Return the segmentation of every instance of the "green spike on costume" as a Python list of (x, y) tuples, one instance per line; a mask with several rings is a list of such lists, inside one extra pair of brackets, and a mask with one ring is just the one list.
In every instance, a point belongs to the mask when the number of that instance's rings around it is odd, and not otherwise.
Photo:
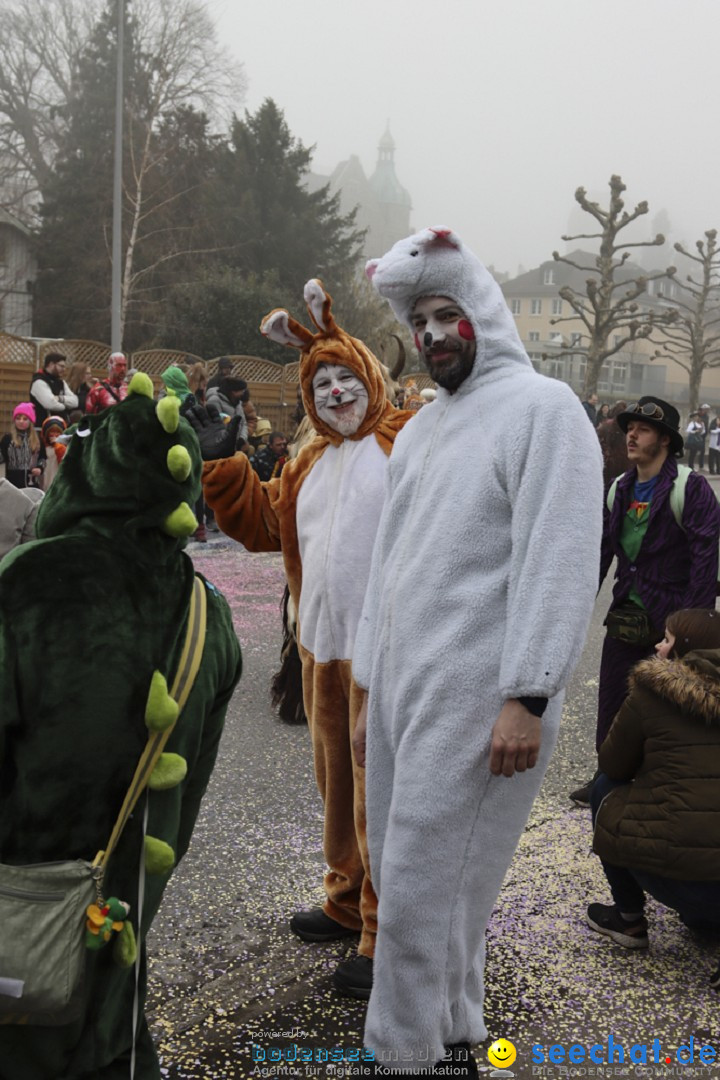
[(181, 755), (166, 752), (161, 754), (151, 774), (148, 785), (151, 790), (167, 790), (180, 784), (187, 774), (187, 761)]
[(154, 395), (154, 388), (151, 378), (145, 373), (137, 371), (128, 384), (128, 394), (138, 394), (153, 399)]
[(175, 865), (175, 854), (172, 848), (166, 842), (146, 834), (144, 842), (145, 846), (145, 867), (148, 874), (164, 875), (169, 873)]
[(132, 967), (136, 960), (137, 956), (137, 945), (133, 926), (129, 919), (123, 923), (123, 928), (118, 934), (113, 945), (113, 958), (116, 964), (122, 968), (127, 968)]
[(192, 460), (186, 448), (179, 444), (170, 448), (167, 455), (167, 467), (173, 479), (180, 483), (184, 482), (190, 475), (192, 468)]
[(169, 395), (157, 402), (156, 411), (157, 417), (163, 428), (168, 434), (172, 434), (177, 430), (179, 423), (179, 415), (180, 401), (177, 397)]
[(182, 502), (166, 518), (162, 526), (163, 530), (169, 535), (175, 537), (186, 537), (192, 535), (198, 527), (198, 522), (191, 508), (186, 502)]
[(174, 723), (178, 715), (178, 706), (168, 692), (166, 679), (159, 671), (155, 671), (152, 676), (151, 685), (147, 700), (145, 714), (145, 723), (149, 730), (156, 732), (164, 731)]

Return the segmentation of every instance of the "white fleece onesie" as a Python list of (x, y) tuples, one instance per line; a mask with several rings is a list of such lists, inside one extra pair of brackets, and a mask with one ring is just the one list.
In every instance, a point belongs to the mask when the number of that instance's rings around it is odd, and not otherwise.
[[(398, 436), (390, 460), (388, 484), (353, 661), (354, 679), (369, 690), (367, 753), (367, 815), (371, 870), (379, 901), (373, 990), (367, 1017), (365, 1043), (390, 1066), (406, 1072), (442, 1058), (444, 1043), (484, 1040), (483, 998), (484, 938), (487, 923), (554, 747), (566, 683), (582, 651), (597, 587), (602, 517), (602, 477), (599, 441), (570, 387), (537, 374), (530, 364), (500, 290), (482, 264), (447, 230), (429, 230), (396, 245), (380, 262), (373, 282), (406, 322), (418, 296), (444, 295), (459, 303), (475, 330), (477, 349), (473, 371), (453, 395), (443, 389)], [(533, 769), (509, 779), (490, 775), (489, 748), (492, 729), (505, 700), (521, 696), (547, 697), (539, 761)]]

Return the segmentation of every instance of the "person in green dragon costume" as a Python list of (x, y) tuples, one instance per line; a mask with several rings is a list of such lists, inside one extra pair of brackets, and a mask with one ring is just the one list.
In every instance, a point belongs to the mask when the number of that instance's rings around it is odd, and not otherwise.
[[(82, 421), (38, 516), (35, 540), (7, 554), (0, 567), (0, 862), (16, 865), (77, 858), (89, 860), (105, 845), (148, 736), (147, 720), (159, 676), (171, 683), (183, 644), (195, 569), (182, 547), (198, 525), (190, 508), (199, 497), (201, 461), (196, 435), (179, 413), (179, 399), (169, 397), (155, 405), (149, 376), (136, 374), (125, 402)], [(128, 902), (135, 936), (143, 939), (158, 909), (173, 866), (185, 854), (217, 753), (226, 710), (241, 671), (240, 650), (225, 599), (207, 581), (207, 630), (201, 668), (171, 737), (148, 796), (147, 836), (143, 839), (141, 803), (125, 829), (107, 868), (103, 892)], [(130, 1076), (135, 970), (119, 965), (113, 945), (88, 952), (82, 1016), (74, 1023), (55, 1026), (0, 1024), (0, 1074), (4, 1080), (116, 1080)], [(136, 1080), (159, 1079), (160, 1070), (144, 1016), (145, 969), (142, 949)], [(147, 872), (139, 934), (137, 923), (138, 883), (143, 846)]]

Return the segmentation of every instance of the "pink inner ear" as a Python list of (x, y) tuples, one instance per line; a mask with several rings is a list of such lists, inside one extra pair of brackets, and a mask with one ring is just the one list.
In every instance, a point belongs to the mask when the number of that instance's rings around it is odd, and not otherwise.
[(377, 269), (377, 262), (367, 263), (365, 270), (366, 276), (371, 281)]
[(436, 237), (440, 239), (444, 239), (448, 238), (451, 234), (451, 230), (447, 229), (433, 229), (429, 230), (434, 233)]

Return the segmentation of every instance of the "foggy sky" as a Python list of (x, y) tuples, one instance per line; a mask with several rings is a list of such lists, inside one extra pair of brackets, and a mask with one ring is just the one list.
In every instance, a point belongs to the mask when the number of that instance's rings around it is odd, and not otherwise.
[(549, 258), (567, 231), (578, 185), (605, 202), (610, 174), (619, 173), (627, 185), (626, 207), (647, 199), (651, 208), (641, 230), (650, 237), (652, 217), (663, 208), (669, 214), (673, 237), (693, 244), (708, 228), (720, 227), (720, 142), (718, 134), (720, 11), (718, 0), (319, 0), (310, 4), (290, 0), (208, 0), (222, 42), (245, 67), (249, 88), (243, 107), (253, 111), (269, 96), (283, 109), (292, 134), (315, 147), (313, 170), (326, 174), (352, 153), (359, 155), (368, 176), (376, 166), (377, 144), (388, 120), (396, 145), (396, 173), (412, 197), (411, 226), (451, 225), (485, 262), (513, 274)]

